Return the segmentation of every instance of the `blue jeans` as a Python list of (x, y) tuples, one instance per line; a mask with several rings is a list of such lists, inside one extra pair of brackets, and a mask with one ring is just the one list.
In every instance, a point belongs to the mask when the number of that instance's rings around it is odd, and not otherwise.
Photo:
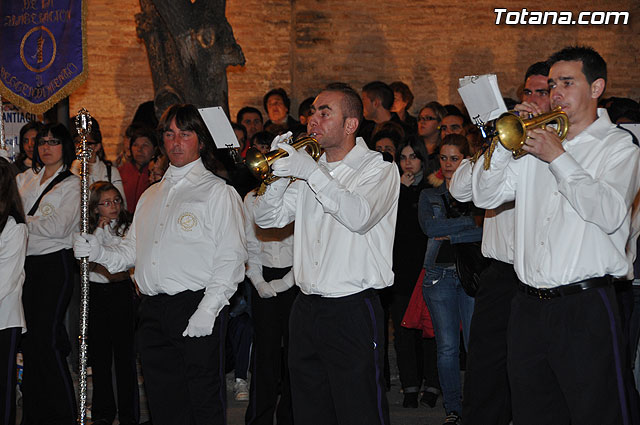
[(474, 299), (468, 296), (462, 288), (455, 269), (446, 269), (438, 267), (433, 267), (426, 271), (423, 283), (423, 295), (431, 316), (434, 329), (437, 347), (437, 365), (444, 401), (444, 407), (447, 413), (453, 412), (462, 413), (462, 393), (459, 362), (459, 347), (460, 323), (462, 327), (465, 349), (468, 345), (470, 324), (474, 306)]

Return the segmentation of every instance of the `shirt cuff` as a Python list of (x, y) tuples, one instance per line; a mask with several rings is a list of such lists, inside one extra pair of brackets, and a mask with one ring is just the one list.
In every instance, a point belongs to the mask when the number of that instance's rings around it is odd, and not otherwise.
[(329, 172), (323, 167), (319, 165), (315, 171), (311, 174), (307, 180), (308, 185), (316, 194), (329, 184), (333, 178)]
[(216, 318), (224, 306), (229, 304), (229, 301), (225, 297), (220, 295), (220, 294), (208, 292), (205, 291), (205, 294), (198, 306), (198, 309), (204, 310), (214, 314)]
[(580, 170), (581, 166), (577, 162), (568, 152), (564, 152), (549, 164), (549, 168), (552, 173), (555, 177), (558, 183), (568, 179), (570, 175), (574, 174), (576, 171)]
[[(513, 156), (513, 154), (510, 150), (506, 148), (498, 141), (491, 157), (491, 164), (494, 164), (494, 161), (501, 163), (507, 163)], [(484, 155), (478, 160), (479, 161), (484, 161)]]

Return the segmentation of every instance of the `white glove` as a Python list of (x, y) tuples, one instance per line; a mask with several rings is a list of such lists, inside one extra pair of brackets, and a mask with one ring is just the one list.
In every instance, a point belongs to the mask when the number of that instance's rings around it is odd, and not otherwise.
[(264, 299), (273, 297), (277, 296), (277, 294), (276, 290), (274, 290), (270, 284), (263, 280), (258, 280), (260, 281), (253, 282), (253, 284), (257, 291), (260, 297)]
[(272, 151), (278, 149), (278, 145), (286, 140), (291, 137), (292, 137), (292, 133), (293, 132), (289, 131), (281, 135), (276, 136), (273, 140), (271, 144), (270, 150)]
[(293, 287), (294, 283), (293, 270), (290, 270), (284, 277), (280, 279), (275, 279), (270, 281), (269, 284), (277, 293), (283, 292)]
[(213, 329), (216, 317), (214, 314), (207, 309), (201, 308), (197, 308), (193, 315), (189, 319), (188, 325), (182, 335), (184, 337), (201, 337), (210, 335)]
[(288, 156), (275, 161), (272, 166), (273, 174), (282, 177), (295, 177), (306, 181), (312, 173), (318, 168), (318, 165), (314, 159), (303, 149), (297, 150), (290, 145), (281, 142), (277, 147), (288, 152)]
[(85, 233), (74, 233), (73, 247), (74, 255), (77, 259), (88, 257), (89, 261), (95, 261), (101, 257), (103, 253), (103, 248), (102, 246), (94, 235)]

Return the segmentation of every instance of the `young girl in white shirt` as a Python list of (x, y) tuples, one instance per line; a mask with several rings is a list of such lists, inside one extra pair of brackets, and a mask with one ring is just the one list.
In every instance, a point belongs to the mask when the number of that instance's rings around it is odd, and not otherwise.
[[(89, 348), (93, 385), (92, 418), (94, 424), (112, 424), (117, 412), (120, 424), (137, 424), (139, 419), (139, 403), (134, 345), (135, 309), (135, 293), (132, 281), (127, 270), (112, 274), (99, 264), (90, 263)], [(91, 193), (89, 201), (89, 231), (95, 235), (103, 246), (111, 246), (118, 245), (127, 232), (131, 222), (129, 214), (124, 207), (122, 193), (112, 184), (105, 181), (99, 181), (90, 186)], [(111, 366), (113, 362), (115, 368), (117, 391), (117, 410), (112, 383)]]

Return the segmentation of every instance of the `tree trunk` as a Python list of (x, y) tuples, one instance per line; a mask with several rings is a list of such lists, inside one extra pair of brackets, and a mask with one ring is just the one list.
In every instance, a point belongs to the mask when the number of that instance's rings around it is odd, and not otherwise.
[(152, 75), (155, 94), (154, 103), (158, 117), (169, 106), (176, 103), (191, 103), (198, 107), (222, 106), (228, 115), (228, 90), (226, 68), (231, 65), (244, 65), (245, 59), (240, 46), (236, 43), (232, 29), (225, 17), (226, 0), (140, 0), (142, 12), (136, 15), (137, 35), (145, 41)]

